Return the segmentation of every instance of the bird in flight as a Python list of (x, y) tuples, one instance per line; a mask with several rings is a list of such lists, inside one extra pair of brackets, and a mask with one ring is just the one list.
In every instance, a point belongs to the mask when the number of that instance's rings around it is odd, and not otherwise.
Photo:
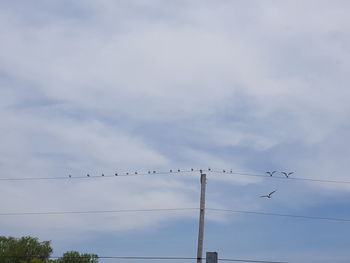
[(275, 190), (266, 195), (261, 196), (259, 197), (271, 198), (271, 195), (277, 191), (278, 190)]
[(285, 172), (282, 172), (282, 174), (283, 174), (287, 177), (285, 178), (290, 178), (288, 177), (294, 173), (295, 172), (287, 172), (289, 173)]
[(266, 173), (271, 176), (273, 176), (274, 173), (276, 173), (276, 171), (271, 171), (273, 172), (267, 171)]

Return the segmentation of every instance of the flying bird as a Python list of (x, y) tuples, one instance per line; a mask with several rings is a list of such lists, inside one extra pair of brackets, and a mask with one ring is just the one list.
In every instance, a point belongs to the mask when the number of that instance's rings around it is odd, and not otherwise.
[(273, 176), (274, 173), (276, 173), (276, 171), (271, 171), (273, 172), (267, 171), (266, 173), (271, 176)]
[(285, 172), (280, 172), (286, 176), (286, 178), (290, 178), (288, 177), (294, 173), (295, 172), (287, 172), (289, 173)]
[(277, 191), (278, 190), (275, 190), (266, 195), (261, 196), (259, 197), (271, 198), (271, 195)]

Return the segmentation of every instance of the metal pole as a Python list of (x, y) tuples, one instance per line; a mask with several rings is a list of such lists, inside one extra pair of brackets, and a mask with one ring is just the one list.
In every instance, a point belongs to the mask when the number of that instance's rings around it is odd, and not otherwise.
[(201, 176), (200, 183), (201, 181), (201, 186), (200, 205), (199, 226), (198, 240), (197, 259), (197, 263), (202, 263), (203, 246), (204, 236), (204, 225), (205, 205), (205, 201), (206, 181), (206, 174), (204, 174), (203, 175), (202, 170), (200, 170)]

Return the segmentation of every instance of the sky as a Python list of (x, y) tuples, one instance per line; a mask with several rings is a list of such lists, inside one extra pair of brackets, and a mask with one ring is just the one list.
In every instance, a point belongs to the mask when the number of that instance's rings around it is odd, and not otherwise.
[[(240, 173), (259, 174), (274, 170), (278, 171), (273, 177), (283, 177), (281, 171), (294, 171), (291, 177), (324, 180), (349, 181), (350, 129), (349, 115), (350, 109), (350, 32), (349, 1), (343, 0), (270, 0), (172, 1), (150, 0), (79, 0), (25, 1), (1, 0), (0, 5), (0, 179), (36, 177), (74, 177), (70, 180), (0, 180), (0, 235), (19, 237), (29, 235), (52, 241), (55, 257), (70, 250), (107, 256), (157, 256), (196, 257), (197, 246), (198, 214), (197, 210), (86, 214), (1, 216), (5, 213), (180, 208), (195, 208), (199, 206), (200, 185), (199, 172), (159, 175), (107, 177), (115, 173), (201, 169), (226, 170)], [(220, 258), (246, 259), (297, 262), (343, 263), (349, 260), (350, 223), (343, 222), (211, 211), (206, 212), (204, 251), (217, 251)], [(350, 184), (255, 177), (206, 171), (208, 179), (206, 205), (210, 208), (350, 219)], [(277, 189), (271, 199), (259, 197)], [(100, 262), (131, 262), (124, 260), (101, 260)], [(91, 178), (73, 179), (90, 173)]]

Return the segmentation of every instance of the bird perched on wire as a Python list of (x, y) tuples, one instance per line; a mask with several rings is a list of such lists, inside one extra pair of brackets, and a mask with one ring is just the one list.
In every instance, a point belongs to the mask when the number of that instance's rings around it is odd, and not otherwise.
[(259, 196), (262, 197), (267, 198), (271, 198), (272, 194), (276, 192), (278, 190), (275, 190), (269, 193), (270, 194)]
[(290, 178), (288, 177), (294, 173), (295, 172), (287, 172), (289, 173), (285, 172), (280, 172), (286, 176), (286, 178)]
[(271, 171), (273, 172), (267, 171), (266, 174), (270, 175), (272, 177), (275, 172), (276, 174), (276, 171)]

